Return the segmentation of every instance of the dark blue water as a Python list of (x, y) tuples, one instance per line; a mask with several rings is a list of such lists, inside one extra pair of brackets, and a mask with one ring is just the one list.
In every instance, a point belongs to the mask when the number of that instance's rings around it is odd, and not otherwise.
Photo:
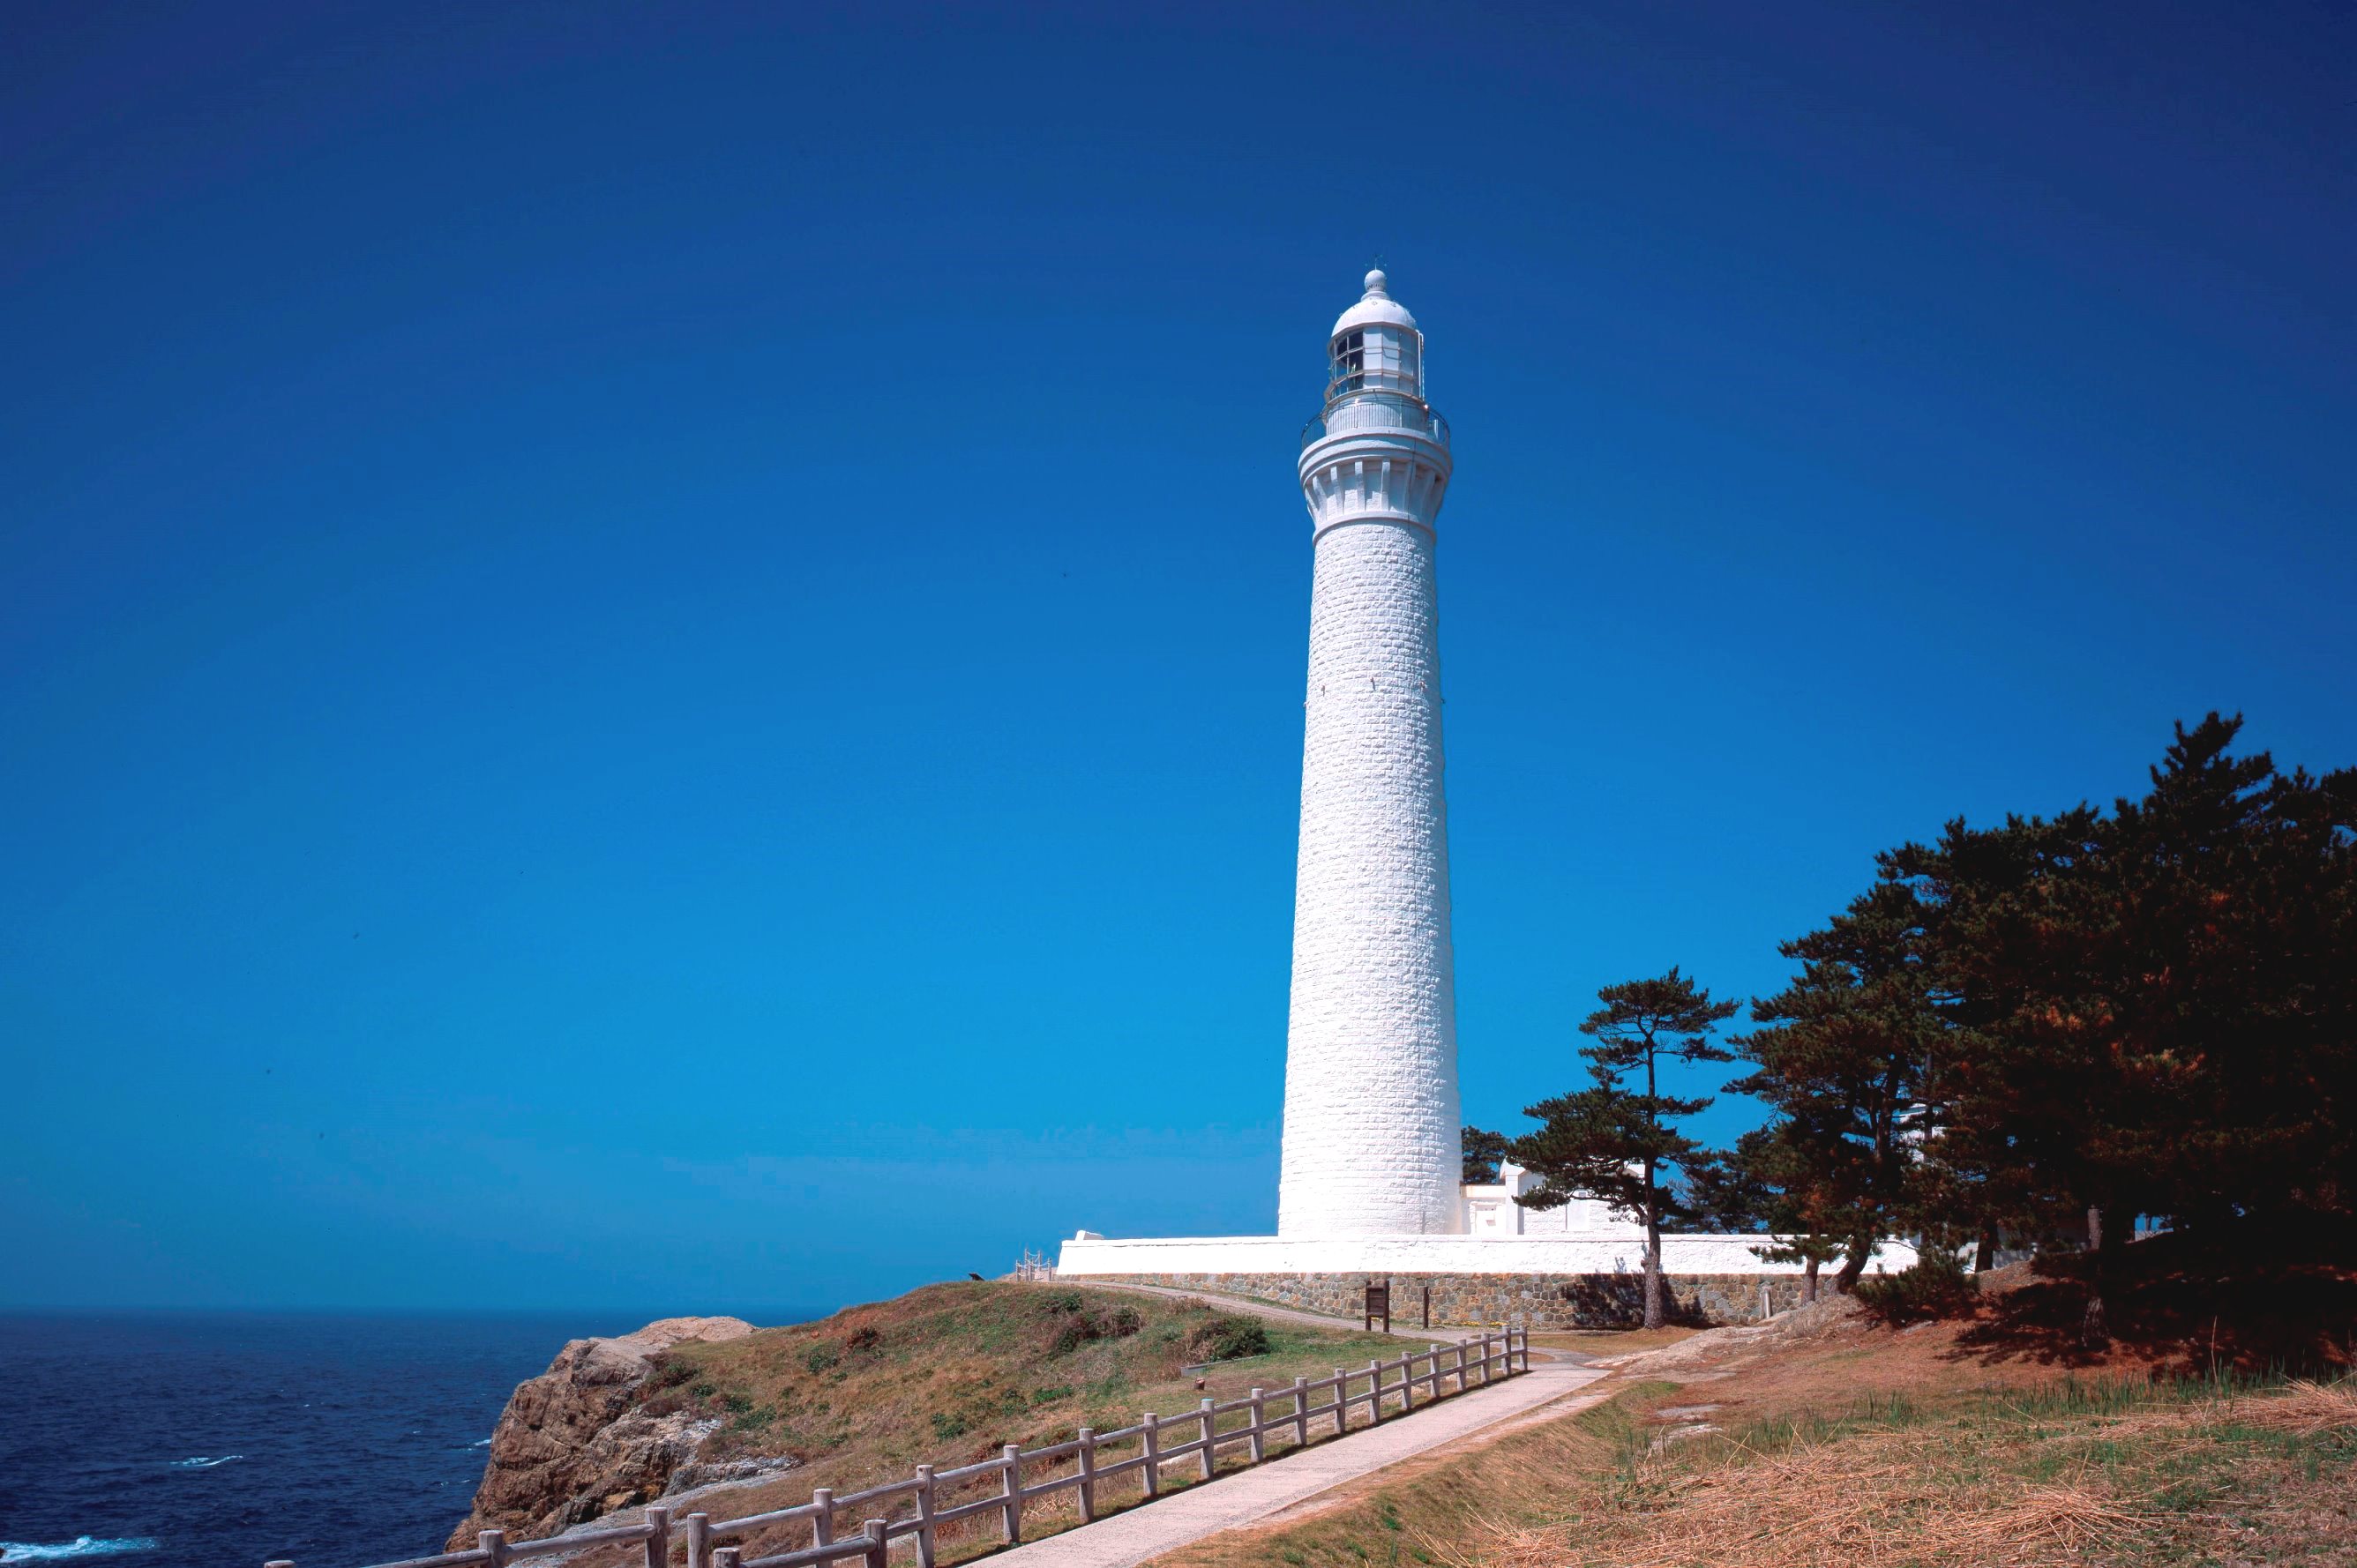
[[(281, 1557), (306, 1568), (348, 1568), (436, 1552), (468, 1510), (492, 1427), (514, 1384), (543, 1370), (567, 1338), (628, 1332), (662, 1313), (549, 1316), (129, 1315), (61, 1317), (0, 1316), (0, 1563), (89, 1563), (95, 1568), (252, 1568)], [(758, 1323), (792, 1322), (817, 1313), (744, 1314)]]

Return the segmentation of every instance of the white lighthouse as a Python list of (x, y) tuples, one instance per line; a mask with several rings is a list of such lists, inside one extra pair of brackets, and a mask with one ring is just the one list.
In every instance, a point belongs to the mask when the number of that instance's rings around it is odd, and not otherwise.
[[(1423, 337), (1378, 270), (1330, 334), (1326, 405), (1306, 432), (1297, 470), (1312, 523), (1313, 586), (1277, 1235), (1120, 1238), (1082, 1230), (1061, 1246), (1058, 1273), (1242, 1294), (1346, 1317), (1359, 1313), (1376, 1277), (1415, 1289), (1437, 1321), (1577, 1326), (1642, 1268), (1646, 1228), (1599, 1199), (1530, 1210), (1515, 1200), (1534, 1190), (1529, 1173), (1509, 1163), (1490, 1180), (1462, 1184), (1436, 570), (1436, 524), (1452, 467), (1448, 428), (1427, 402)], [(1721, 1317), (1749, 1316), (1797, 1298), (1798, 1271), (1759, 1256), (1757, 1236), (1691, 1234), (1663, 1238), (1663, 1267), (1685, 1299)], [(1877, 1265), (1903, 1269), (1915, 1256), (1903, 1242), (1884, 1243)]]
[(1447, 426), (1425, 398), (1423, 337), (1378, 270), (1366, 274), (1364, 296), (1339, 318), (1329, 338), (1325, 410), (1306, 432), (1297, 470), (1313, 526), (1314, 564), (1292, 978), (1279, 1197), (1279, 1237), (1356, 1237), (1461, 1232), (1459, 1119), (1436, 574), (1436, 523), (1452, 467)]

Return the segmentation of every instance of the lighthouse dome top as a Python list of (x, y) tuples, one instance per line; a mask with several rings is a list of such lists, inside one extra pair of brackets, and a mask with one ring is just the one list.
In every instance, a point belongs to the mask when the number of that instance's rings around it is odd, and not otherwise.
[(1374, 325), (1396, 326), (1414, 330), (1416, 324), (1411, 313), (1388, 295), (1386, 274), (1379, 268), (1365, 274), (1363, 297), (1338, 318), (1331, 335), (1338, 336), (1351, 329)]

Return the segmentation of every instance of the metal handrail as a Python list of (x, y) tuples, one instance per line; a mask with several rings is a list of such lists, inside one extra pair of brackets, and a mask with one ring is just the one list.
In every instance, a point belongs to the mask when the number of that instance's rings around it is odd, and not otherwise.
[[(1425, 409), (1426, 420), (1425, 429), (1415, 433), (1426, 435), (1443, 448), (1449, 448), (1451, 442), (1449, 427), (1445, 418), (1437, 410)], [(1330, 435), (1327, 423), (1321, 415), (1311, 418), (1304, 426), (1301, 433), (1300, 450), (1305, 450)], [(1415, 430), (1411, 424), (1388, 428)], [(1365, 428), (1377, 431), (1387, 427), (1377, 425)]]

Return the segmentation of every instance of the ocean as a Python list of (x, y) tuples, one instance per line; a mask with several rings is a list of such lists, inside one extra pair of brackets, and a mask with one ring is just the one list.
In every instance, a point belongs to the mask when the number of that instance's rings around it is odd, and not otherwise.
[[(494, 1423), (514, 1385), (542, 1370), (568, 1338), (630, 1332), (664, 1312), (544, 1315), (143, 1314), (0, 1316), (0, 1563), (89, 1563), (95, 1568), (257, 1568), (267, 1560), (290, 1559), (301, 1568), (351, 1568), (435, 1552), (468, 1510)], [(809, 1320), (820, 1312), (740, 1314), (764, 1325)]]

